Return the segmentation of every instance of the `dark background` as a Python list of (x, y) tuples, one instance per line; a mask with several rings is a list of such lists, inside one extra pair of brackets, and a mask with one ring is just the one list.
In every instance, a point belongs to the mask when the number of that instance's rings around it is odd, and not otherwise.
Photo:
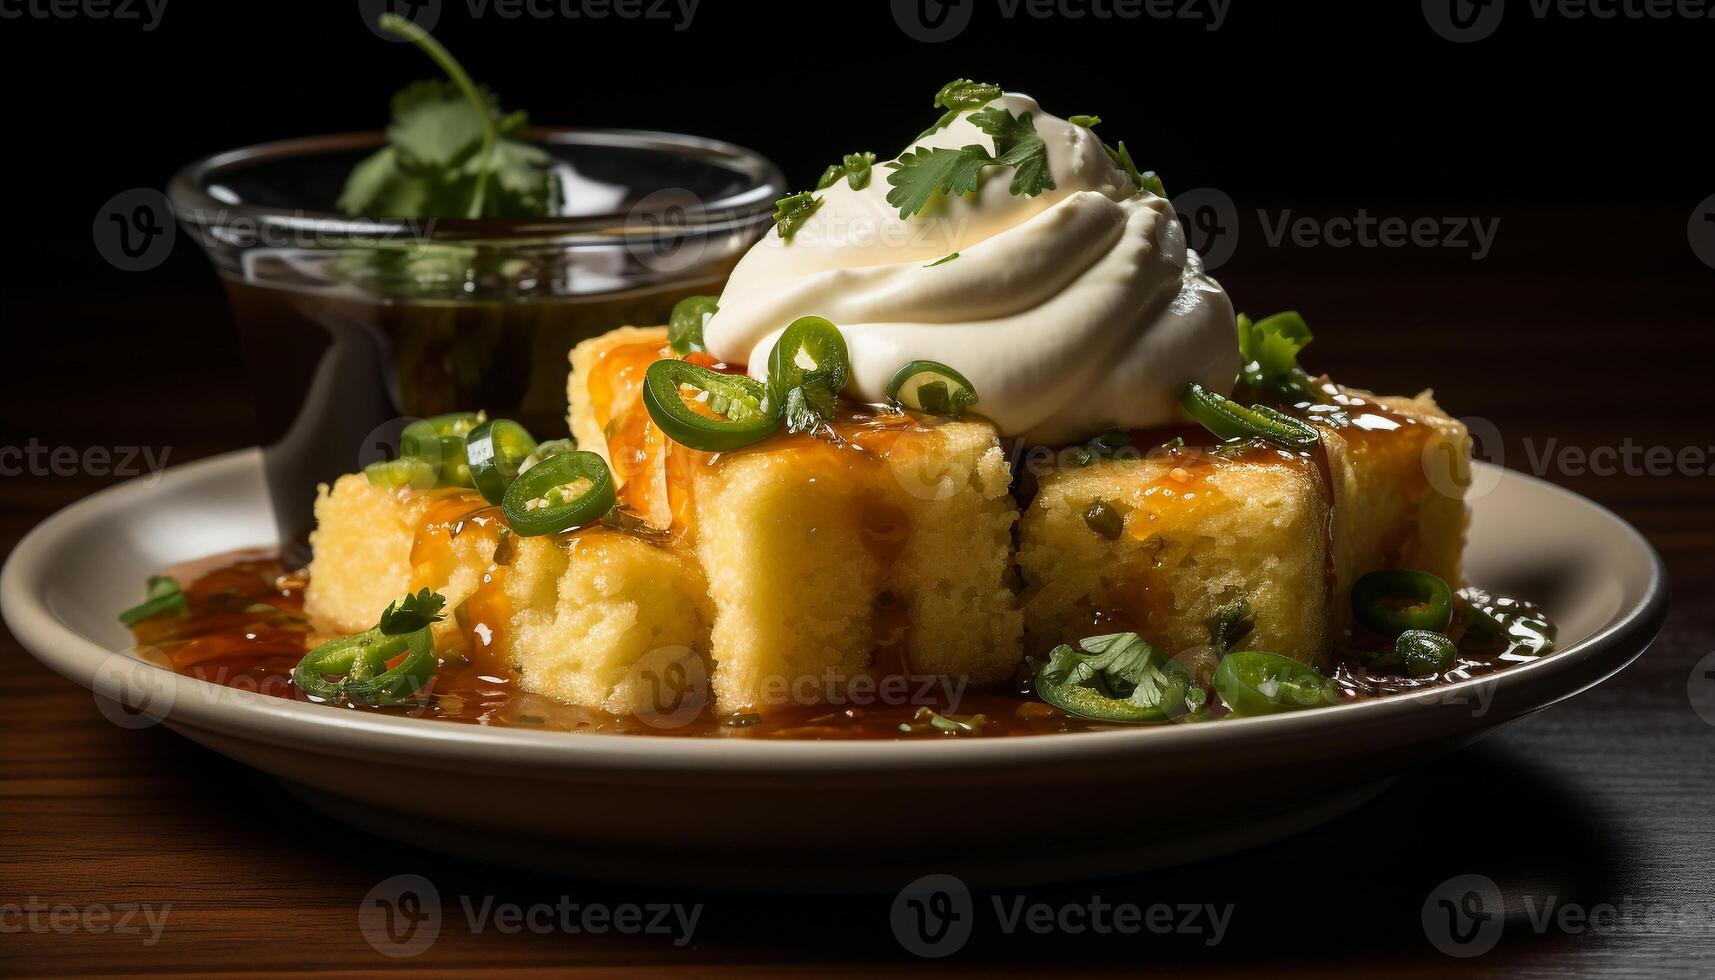
[[(1235, 201), (1239, 240), (1219, 276), (1243, 310), (1303, 309), (1318, 337), (1305, 362), (1348, 382), (1393, 392), (1433, 385), (1450, 411), (1493, 424), (1482, 452), (1593, 497), (1639, 526), (1666, 557), (1677, 597), (1660, 642), (1616, 680), (1408, 777), (1377, 803), (1314, 833), (1245, 854), (1176, 871), (1031, 892), (1032, 899), (1237, 902), (1234, 938), (1216, 951), (1192, 941), (978, 935), (957, 962), (991, 969), (1108, 966), (1179, 973), (1218, 964), (1240, 972), (1409, 974), (1453, 966), (1467, 975), (1709, 974), (1715, 910), (1715, 732), (1687, 704), (1698, 661), (1715, 650), (1714, 442), (1707, 388), (1715, 271), (1694, 252), (1686, 228), (1715, 185), (1704, 142), (1715, 21), (1537, 18), (1514, 0), (1493, 37), (1460, 46), (1435, 35), (1417, 3), (1233, 3), (1220, 30), (1187, 20), (1003, 19), (988, 0), (956, 41), (923, 45), (899, 29), (886, 3), (772, 4), (705, 0), (683, 33), (662, 22), (479, 19), (446, 2), (436, 31), (477, 77), (542, 123), (646, 127), (718, 136), (768, 153), (802, 186), (849, 149), (894, 153), (933, 118), (932, 93), (954, 75), (990, 79), (1033, 94), (1054, 114), (1093, 113), (1175, 192), (1218, 187)], [(96, 254), (90, 228), (105, 200), (130, 187), (162, 187), (178, 165), (212, 151), (274, 138), (381, 126), (392, 91), (434, 71), (414, 49), (381, 41), (361, 24), (355, 0), (267, 6), (171, 0), (159, 25), (35, 18), (0, 21), (10, 188), (0, 312), (12, 359), (0, 396), (0, 445), (170, 447), (174, 463), (247, 444), (249, 407), (223, 297), (208, 263), (182, 235), (168, 261), (147, 273), (120, 273)], [(319, 820), (270, 782), (160, 729), (127, 733), (103, 721), (86, 695), (0, 641), (0, 902), (29, 893), (70, 901), (175, 901), (175, 926), (155, 951), (100, 937), (6, 936), (0, 972), (92, 972), (121, 966), (220, 970), (384, 965), (357, 936), (351, 912), (370, 885), (399, 870), (430, 868), (443, 893), (496, 894), (501, 901), (658, 900), (659, 896), (440, 861), (359, 835), (329, 834), (310, 857), (300, 835)], [(885, 901), (692, 897), (710, 903), (693, 956), (644, 938), (447, 936), (415, 966), (739, 967), (903, 957), (885, 926)], [(1417, 909), (1437, 883), (1470, 871), (1492, 876), (1510, 897), (1555, 895), (1587, 906), (1633, 901), (1685, 914), (1673, 924), (1609, 934), (1537, 933), (1515, 915), (1497, 952), (1468, 965), (1441, 958), (1424, 940)], [(1260, 227), (1292, 214), (1500, 220), (1494, 251), (1477, 261), (1466, 248), (1269, 247)], [(70, 477), (0, 478), (0, 549), (52, 511), (114, 479), (84, 472)], [(1629, 446), (1701, 449), (1710, 459), (1666, 473), (1595, 472), (1542, 452), (1549, 446), (1587, 451)], [(1100, 808), (1069, 800), (1079, 822), (1100, 822)]]
[[(646, 127), (717, 136), (764, 151), (803, 187), (841, 153), (862, 147), (895, 154), (933, 117), (932, 94), (955, 75), (994, 80), (1035, 95), (1053, 113), (1100, 113), (1106, 139), (1126, 139), (1143, 167), (1162, 173), (1171, 194), (1213, 186), (1236, 201), (1242, 242), (1219, 274), (1244, 310), (1261, 314), (1305, 299), (1268, 281), (1357, 271), (1389, 276), (1420, 272), (1480, 281), (1618, 279), (1708, 285), (1710, 270), (1687, 245), (1686, 222), (1715, 187), (1694, 127), (1707, 119), (1707, 61), (1715, 20), (1535, 18), (1520, 0), (1490, 38), (1463, 45), (1441, 39), (1416, 3), (1308, 4), (1234, 0), (1215, 31), (1204, 0), (1189, 7), (1203, 19), (1003, 18), (998, 0), (974, 0), (968, 28), (953, 41), (926, 45), (906, 36), (885, 1), (789, 5), (702, 0), (686, 31), (662, 20), (470, 17), (466, 3), (442, 0), (437, 31), (476, 77), (543, 124)], [(233, 384), (237, 351), (213, 275), (185, 235), (165, 264), (146, 273), (118, 272), (96, 254), (89, 229), (106, 200), (133, 187), (161, 188), (180, 165), (211, 152), (275, 138), (381, 127), (391, 93), (408, 81), (438, 74), (410, 45), (384, 42), (364, 27), (356, 0), (307, 4), (224, 4), (171, 0), (153, 31), (136, 21), (33, 18), (0, 21), (11, 150), (2, 157), (12, 187), (1, 302), (9, 335), (34, 345), (41, 360), (75, 362), (81, 383), (134, 391), (138, 376), (207, 388)], [(1503, 219), (1494, 249), (1479, 262), (1459, 247), (1385, 249), (1266, 247), (1256, 210), (1329, 213)], [(30, 432), (53, 426), (70, 386), (53, 372), (26, 372), (6, 384), (7, 424)], [(1305, 308), (1323, 338), (1368, 331)], [(1368, 311), (1379, 319), (1416, 305), (1416, 293), (1397, 291)], [(1404, 388), (1430, 383), (1431, 371), (1357, 380)], [(1340, 345), (1322, 343), (1319, 366), (1340, 369)], [(244, 440), (242, 411), (221, 419)], [(1540, 340), (1564, 345), (1563, 329)]]

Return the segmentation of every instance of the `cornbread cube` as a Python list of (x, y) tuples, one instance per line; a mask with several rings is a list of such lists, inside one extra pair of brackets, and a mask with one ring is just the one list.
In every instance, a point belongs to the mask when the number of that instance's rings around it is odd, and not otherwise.
[(449, 611), (469, 602), (477, 618), (499, 622), (468, 637), (452, 615), (434, 626), (437, 645), (446, 650), (493, 644), (517, 672), (521, 688), (573, 704), (627, 715), (651, 710), (651, 659), (702, 656), (707, 647), (706, 590), (693, 563), (645, 539), (594, 528), (562, 540), (551, 537), (511, 538), (512, 558), (505, 567), (494, 563), (499, 526), (486, 503), (462, 491), (400, 491), (377, 488), (355, 473), (319, 490), (306, 610), (320, 629), (350, 634), (372, 627), (385, 607), (406, 592), (427, 587), (447, 597)]
[(1335, 490), (1335, 562), (1338, 586), (1334, 603), (1336, 639), (1349, 637), (1352, 619), (1349, 597), (1352, 583), (1367, 572), (1389, 568), (1412, 568), (1436, 574), (1457, 588), (1461, 582), (1462, 551), (1469, 515), (1464, 496), (1471, 482), (1471, 440), (1464, 424), (1445, 415), (1428, 391), (1414, 397), (1343, 394), (1353, 425), (1322, 429)]
[[(1319, 665), (1326, 664), (1328, 622), (1325, 589), (1329, 514), (1322, 480), (1313, 463), (1282, 453), (1264, 452), (1231, 459), (1197, 449), (1158, 450), (1138, 458), (1102, 459), (1085, 466), (1061, 465), (1040, 476), (1038, 492), (1022, 517), (1018, 560), (1024, 584), (1022, 597), (1028, 653), (1041, 656), (1055, 645), (1099, 633), (1133, 630), (1171, 656), (1190, 654), (1210, 645), (1209, 620), (1239, 596), (1248, 600), (1257, 622), (1244, 644)], [(1098, 501), (1119, 518), (1087, 515)]]
[[(953, 675), (978, 685), (1009, 677), (1020, 657), (1021, 620), (1011, 589), (1011, 533), (1018, 511), (1009, 491), (1009, 468), (992, 425), (973, 420), (830, 440), (795, 435), (717, 457), (673, 447), (648, 419), (638, 396), (642, 368), (664, 353), (664, 328), (626, 328), (581, 343), (571, 353), (570, 423), (582, 446), (602, 453), (612, 464), (624, 498), (655, 526), (670, 529), (703, 569), (714, 611), (711, 645), (717, 703), (723, 711), (805, 701), (861, 675), (900, 673)], [(680, 453), (682, 489), (674, 487), (674, 452)]]
[[(1350, 591), (1356, 578), (1382, 568), (1420, 568), (1458, 585), (1467, 510), (1463, 497), (1470, 480), (1470, 439), (1463, 424), (1444, 415), (1428, 392), (1414, 398), (1376, 396), (1338, 389), (1329, 412), (1318, 420), (1328, 467), (1325, 477), (1314, 459), (1262, 449), (1229, 459), (1198, 450), (1160, 451), (1138, 461), (1102, 460), (1086, 468), (1059, 468), (1045, 475), (1021, 525), (1020, 558), (1028, 652), (1038, 653), (1090, 633), (1132, 628), (1172, 654), (1208, 643), (1207, 620), (1231, 596), (1244, 595), (1256, 615), (1256, 630), (1244, 643), (1325, 667), (1351, 633)], [(1111, 543), (1082, 519), (1097, 498), (1123, 513), (1123, 532)], [(1203, 460), (1200, 466), (1183, 466), (1185, 458)]]
[(701, 675), (684, 686), (706, 697), (707, 660), (706, 593), (696, 568), (673, 552), (629, 535), (594, 528), (572, 536), (564, 545), (545, 538), (525, 539), (506, 578), (505, 591), (514, 608), (509, 641), (522, 688), (572, 704), (601, 708), (615, 714), (645, 716), (662, 710), (659, 699), (665, 668), (673, 661), (694, 655), (702, 661)]
[(864, 673), (952, 674), (979, 686), (1009, 677), (1019, 659), (1020, 620), (1008, 582), (1011, 535), (1017, 509), (1008, 491), (1009, 470), (991, 425), (963, 422), (943, 425), (895, 443), (885, 461), (852, 461), (850, 452), (807, 441), (783, 448), (731, 455), (697, 474), (694, 542), (716, 608), (712, 638), (717, 702), (736, 709), (802, 700), (826, 678), (838, 684)]

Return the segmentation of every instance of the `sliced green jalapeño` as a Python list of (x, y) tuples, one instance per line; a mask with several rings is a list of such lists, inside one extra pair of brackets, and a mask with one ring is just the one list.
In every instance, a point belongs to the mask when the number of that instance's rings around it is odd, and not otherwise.
[(1182, 664), (1149, 645), (1136, 634), (1128, 632), (1084, 638), (1076, 649), (1066, 644), (1055, 648), (1034, 676), (1035, 691), (1041, 699), (1066, 713), (1095, 720), (1122, 723), (1144, 723), (1164, 721), (1196, 712), (1203, 707), (1206, 696)]
[(434, 487), (439, 479), (439, 468), (423, 459), (407, 456), (396, 459), (378, 461), (364, 466), (363, 473), (370, 484), (386, 489), (397, 489), (405, 487), (422, 490)]
[(607, 514), (615, 505), (616, 493), (611, 472), (602, 457), (588, 451), (574, 451), (551, 456), (520, 474), (506, 490), (501, 506), (504, 517), (514, 533), (527, 537), (551, 534), (594, 523)]
[(1290, 449), (1307, 449), (1315, 446), (1319, 439), (1317, 431), (1307, 423), (1262, 405), (1252, 405), (1249, 409), (1192, 381), (1187, 385), (1180, 396), (1180, 404), (1192, 418), (1211, 432), (1225, 440), (1261, 439)]
[(1216, 692), (1236, 716), (1250, 716), (1267, 714), (1335, 704), (1339, 697), (1335, 682), (1307, 665), (1287, 657), (1259, 651), (1236, 651), (1223, 656), (1212, 677)]
[(456, 486), (467, 487), (472, 485), (465, 453), (465, 438), (486, 418), (480, 413), (448, 413), (414, 421), (405, 427), (400, 436), (400, 452), (402, 456), (422, 460), (437, 469), (439, 486)]
[(1396, 637), (1408, 630), (1444, 632), (1450, 624), (1453, 612), (1453, 592), (1444, 580), (1430, 573), (1406, 569), (1391, 569), (1368, 573), (1353, 584), (1351, 596), (1352, 609), (1358, 622), (1371, 632), (1383, 637)]
[(692, 352), (705, 350), (704, 339), (704, 330), (709, 318), (718, 311), (717, 297), (704, 295), (688, 297), (679, 301), (672, 309), (668, 327), (668, 341), (673, 352), (681, 356)]
[(507, 489), (523, 469), (525, 462), (537, 448), (537, 442), (522, 425), (509, 419), (494, 419), (480, 424), (470, 431), (466, 444), (465, 452), (470, 477), (476, 488), (490, 504), (501, 505)]
[(1451, 639), (1439, 633), (1426, 630), (1406, 630), (1400, 634), (1395, 643), (1395, 654), (1411, 675), (1419, 677), (1437, 673), (1452, 663), (1457, 654), (1457, 648)]
[(791, 322), (776, 343), (769, 358), (769, 388), (774, 404), (778, 405), (788, 429), (793, 432), (809, 431), (832, 418), (840, 395), (849, 377), (850, 361), (848, 349), (842, 334), (832, 322), (817, 316), (805, 316)]
[[(779, 428), (781, 418), (767, 387), (757, 380), (742, 376), (724, 374), (683, 361), (668, 359), (653, 362), (646, 371), (642, 400), (652, 420), (670, 439), (691, 448), (714, 453), (741, 448), (766, 438)], [(696, 407), (686, 401), (687, 390)]]
[[(373, 705), (390, 705), (402, 702), (428, 683), (434, 676), (437, 666), (430, 628), (426, 627), (404, 635), (386, 635), (379, 628), (323, 643), (305, 656), (293, 671), (294, 682), (305, 692), (320, 701), (339, 702), (345, 699)], [(401, 654), (405, 655), (402, 661), (390, 669), (386, 664)]]
[(893, 376), (886, 390), (887, 398), (910, 410), (943, 417), (960, 418), (966, 409), (976, 404), (978, 397), (973, 385), (962, 374), (948, 366), (931, 360), (916, 360), (905, 365)]

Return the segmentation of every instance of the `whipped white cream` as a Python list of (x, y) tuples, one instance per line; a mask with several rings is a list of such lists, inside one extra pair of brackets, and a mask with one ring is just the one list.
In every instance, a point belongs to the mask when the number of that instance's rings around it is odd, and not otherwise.
[[(1139, 428), (1179, 422), (1178, 396), (1188, 381), (1227, 392), (1240, 366), (1231, 304), (1220, 286), (1204, 275), (1168, 200), (1136, 188), (1090, 130), (1045, 113), (1027, 96), (1009, 93), (989, 103), (1017, 115), (1028, 111), (1046, 146), (1052, 188), (1030, 198), (1010, 194), (1011, 168), (992, 167), (972, 198), (951, 197), (906, 220), (887, 201), (889, 169), (878, 160), (866, 188), (853, 191), (844, 179), (815, 195), (823, 202), (787, 242), (773, 230), (740, 260), (704, 333), (712, 354), (765, 379), (769, 352), (785, 326), (802, 315), (819, 315), (837, 324), (848, 342), (853, 366), (847, 396), (881, 402), (893, 373), (909, 361), (926, 358), (950, 365), (972, 381), (980, 400), (974, 411), (992, 420), (1004, 434), (1043, 444), (1069, 444), (1114, 427)], [(967, 111), (943, 129), (914, 142), (911, 146), (994, 148), (992, 139), (972, 124)], [(956, 251), (957, 259), (929, 265)]]

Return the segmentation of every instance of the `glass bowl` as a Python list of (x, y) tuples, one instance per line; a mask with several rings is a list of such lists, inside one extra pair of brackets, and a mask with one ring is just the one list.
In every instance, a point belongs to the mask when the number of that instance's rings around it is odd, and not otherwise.
[(619, 326), (664, 324), (674, 302), (688, 295), (717, 293), (739, 257), (770, 227), (774, 201), (788, 192), (776, 165), (744, 147), (692, 136), (635, 130), (532, 129), (526, 139), (550, 153), (562, 203), (554, 216), (526, 219), (352, 218), (333, 207), (353, 165), (385, 144), (380, 132), (298, 138), (226, 152), (190, 164), (173, 178), (168, 191), (178, 221), (204, 248), (220, 274), (234, 312), (253, 389), (270, 490), (284, 545), (302, 559), (317, 486), (392, 454), (400, 430), (413, 419), (448, 412), (481, 410), (522, 422), (538, 439), (565, 438), (567, 353), (574, 344)]

